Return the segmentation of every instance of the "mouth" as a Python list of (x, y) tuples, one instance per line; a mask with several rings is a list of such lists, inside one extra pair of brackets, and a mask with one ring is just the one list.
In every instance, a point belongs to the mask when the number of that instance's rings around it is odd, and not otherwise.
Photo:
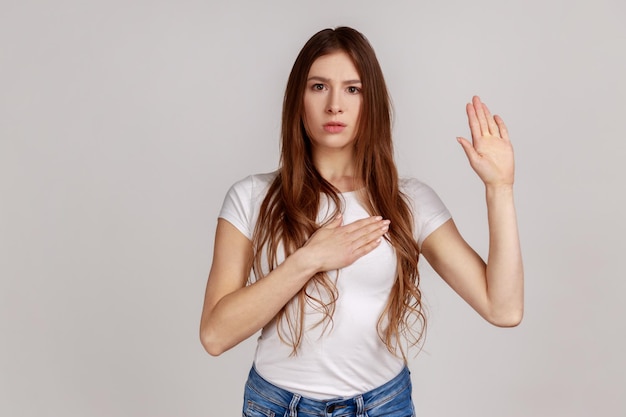
[(334, 121), (327, 123), (323, 125), (325, 131), (329, 133), (339, 133), (345, 129), (346, 125), (346, 124), (340, 122)]

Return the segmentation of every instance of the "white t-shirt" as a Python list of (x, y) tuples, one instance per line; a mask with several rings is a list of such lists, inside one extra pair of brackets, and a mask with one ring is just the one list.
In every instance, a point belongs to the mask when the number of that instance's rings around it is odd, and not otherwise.
[[(274, 320), (264, 327), (258, 341), (254, 363), (259, 374), (275, 385), (306, 397), (317, 399), (354, 396), (380, 386), (397, 375), (405, 365), (403, 359), (390, 353), (378, 334), (377, 323), (388, 299), (396, 274), (396, 259), (393, 247), (384, 239), (378, 247), (349, 266), (329, 275), (335, 283), (339, 294), (335, 307), (332, 323), (324, 332), (324, 325), (312, 327), (321, 317), (321, 313), (308, 306), (305, 315), (305, 333), (296, 355), (291, 355), (292, 347), (280, 341)], [(259, 212), (259, 208), (276, 173), (250, 175), (234, 184), (227, 193), (219, 216), (232, 224), (251, 240)], [(450, 214), (440, 199), (430, 187), (415, 179), (402, 179), (399, 187), (409, 198), (414, 217), (414, 237), (420, 246), (427, 236), (450, 218)], [(344, 203), (343, 222), (347, 224), (369, 216), (358, 200), (355, 192), (340, 193)], [(332, 203), (323, 197), (317, 221), (323, 222), (333, 211)], [(285, 326), (284, 336), (290, 334)]]

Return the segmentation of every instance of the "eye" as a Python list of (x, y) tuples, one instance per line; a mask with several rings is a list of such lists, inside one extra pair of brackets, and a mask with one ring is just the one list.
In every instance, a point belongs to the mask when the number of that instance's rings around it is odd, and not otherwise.
[(361, 89), (357, 87), (353, 86), (351, 86), (347, 88), (348, 93), (352, 94), (356, 94), (360, 93)]
[(322, 91), (326, 88), (325, 87), (324, 85), (320, 83), (317, 83), (312, 85), (312, 89), (316, 91)]

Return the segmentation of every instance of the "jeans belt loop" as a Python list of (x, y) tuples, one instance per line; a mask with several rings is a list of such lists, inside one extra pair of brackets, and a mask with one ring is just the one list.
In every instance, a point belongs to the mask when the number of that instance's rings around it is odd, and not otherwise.
[(297, 394), (294, 394), (291, 401), (289, 405), (289, 417), (297, 417), (297, 407), (299, 402), (301, 398), (301, 396)]
[(362, 395), (359, 395), (355, 397), (356, 407), (356, 417), (365, 417), (365, 412), (364, 401)]

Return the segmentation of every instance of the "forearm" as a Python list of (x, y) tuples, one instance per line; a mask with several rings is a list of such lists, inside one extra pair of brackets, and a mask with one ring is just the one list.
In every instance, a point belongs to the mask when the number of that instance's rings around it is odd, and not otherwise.
[(487, 292), (490, 308), (490, 315), (493, 323), (502, 326), (512, 326), (520, 323), (523, 313), (523, 268), (519, 236), (513, 192), (513, 184), (504, 186), (487, 186), (486, 191), (489, 231), (489, 250), (486, 273), (487, 281)]
[(254, 334), (273, 319), (276, 315), (307, 283), (317, 272), (338, 270), (347, 266), (376, 248), (382, 240), (382, 236), (388, 231), (389, 221), (379, 216), (367, 217), (346, 225), (342, 225), (342, 217), (339, 215), (314, 233), (303, 246), (289, 256), (269, 274), (251, 285), (246, 286), (244, 281), (249, 273), (252, 256), (252, 243), (227, 221), (218, 222), (212, 267), (208, 280), (200, 328), (200, 335), (203, 346), (211, 355), (218, 355)]
[(300, 290), (316, 272), (313, 267), (305, 261), (305, 256), (300, 249), (291, 255), (268, 275), (252, 284), (241, 288), (221, 298), (202, 320), (201, 327), (201, 339), (206, 350), (213, 355), (218, 355), (231, 348), (251, 336), (273, 319), (276, 315)]

